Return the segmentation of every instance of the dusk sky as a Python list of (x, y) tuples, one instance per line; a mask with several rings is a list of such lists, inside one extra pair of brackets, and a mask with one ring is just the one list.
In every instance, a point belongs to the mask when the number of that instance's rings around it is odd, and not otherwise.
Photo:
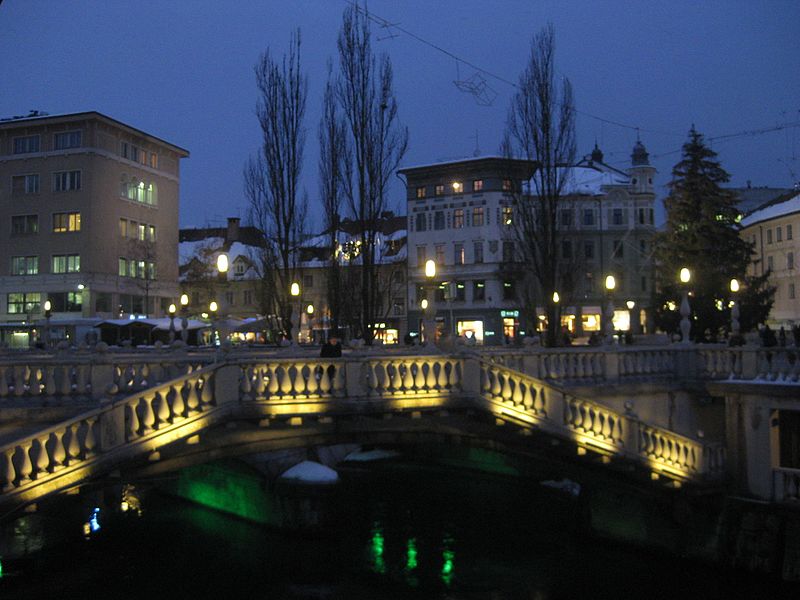
[[(558, 70), (572, 81), (576, 100), (579, 155), (589, 153), (596, 139), (610, 165), (627, 168), (637, 129), (658, 171), (658, 198), (667, 194), (664, 187), (692, 123), (709, 138), (793, 124), (776, 131), (719, 139), (712, 143), (735, 185), (791, 187), (800, 177), (800, 1), (658, 2), (490, 0), (371, 0), (369, 11), (406, 31), (373, 25), (376, 51), (388, 53), (393, 61), (400, 120), (409, 127), (410, 141), (405, 166), (472, 156), (477, 147), (483, 155), (497, 153), (514, 87), (528, 56), (531, 36), (549, 22), (555, 26)], [(242, 1), (5, 0), (0, 6), (0, 117), (23, 115), (34, 109), (56, 114), (96, 110), (190, 150), (192, 156), (182, 163), (180, 222), (183, 227), (222, 223), (227, 216), (245, 216), (246, 206), (242, 190), (242, 168), (248, 156), (259, 148), (259, 132), (254, 112), (256, 93), (253, 65), (267, 46), (280, 56), (286, 49), (291, 30), (301, 28), (303, 65), (309, 80), (305, 185), (315, 215), (318, 194), (316, 133), (327, 61), (336, 58), (336, 39), (346, 0)], [(497, 96), (485, 107), (452, 82), (481, 76)], [(397, 210), (404, 213), (404, 194), (399, 179), (390, 190)], [(464, 63), (414, 38), (409, 33), (449, 52)]]

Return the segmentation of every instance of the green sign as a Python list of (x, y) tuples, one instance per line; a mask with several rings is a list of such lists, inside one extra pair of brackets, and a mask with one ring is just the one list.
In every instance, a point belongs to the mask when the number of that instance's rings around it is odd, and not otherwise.
[(518, 318), (519, 316), (519, 310), (501, 310), (500, 312), (501, 318)]

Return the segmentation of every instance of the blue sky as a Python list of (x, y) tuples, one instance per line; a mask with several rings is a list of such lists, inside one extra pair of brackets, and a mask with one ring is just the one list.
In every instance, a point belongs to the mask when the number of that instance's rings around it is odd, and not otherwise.
[[(496, 94), (491, 106), (482, 106), (452, 83), (475, 75), (476, 70), (394, 28), (374, 27), (376, 50), (388, 53), (393, 61), (400, 117), (410, 130), (410, 145), (404, 163), (410, 165), (473, 155), (476, 145), (485, 154), (497, 152), (515, 82), (527, 56), (531, 36), (550, 21), (556, 27), (558, 71), (571, 79), (576, 97), (579, 154), (589, 153), (596, 139), (611, 164), (625, 168), (638, 131), (658, 170), (659, 197), (691, 124), (710, 137), (800, 122), (800, 1), (623, 2), (532, 2), (528, 0), (371, 0), (368, 10), (487, 72), (480, 75)], [(302, 28), (302, 59), (309, 81), (305, 186), (313, 208), (317, 196), (316, 131), (327, 60), (335, 58), (336, 38), (346, 0), (230, 1), (6, 0), (0, 4), (0, 118), (39, 109), (54, 114), (95, 109), (186, 148), (192, 153), (182, 169), (181, 226), (202, 226), (247, 212), (242, 190), (242, 165), (258, 145), (253, 64), (267, 46), (280, 55), (286, 48), (291, 30)], [(735, 185), (786, 186), (800, 178), (800, 127), (717, 140), (712, 144)], [(403, 191), (399, 180), (390, 190), (397, 209), (402, 209)]]

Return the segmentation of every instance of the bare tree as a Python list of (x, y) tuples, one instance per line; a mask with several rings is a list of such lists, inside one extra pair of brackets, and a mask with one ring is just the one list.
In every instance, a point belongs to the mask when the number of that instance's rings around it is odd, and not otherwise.
[(351, 178), (352, 163), (346, 140), (346, 127), (336, 101), (332, 67), (329, 61), (328, 68), (328, 76), (323, 99), (323, 111), (318, 130), (318, 140), (320, 149), (319, 166), (320, 192), (324, 209), (325, 229), (328, 235), (330, 252), (328, 263), (326, 282), (326, 296), (331, 322), (331, 329), (339, 329), (344, 301), (343, 288), (342, 265), (340, 259), (339, 238), (345, 182)]
[(563, 300), (571, 297), (575, 282), (570, 269), (565, 268), (558, 251), (566, 232), (559, 228), (558, 215), (563, 205), (562, 197), (575, 157), (575, 112), (571, 85), (567, 77), (557, 84), (555, 66), (555, 34), (551, 24), (533, 37), (527, 66), (520, 75), (518, 89), (510, 108), (502, 149), (507, 156), (534, 161), (536, 166), (528, 195), (521, 189), (516, 191), (513, 221), (513, 231), (518, 250), (524, 263), (529, 265), (535, 289), (533, 306), (542, 305), (546, 307), (547, 319), (547, 344), (552, 345), (558, 344), (562, 303), (554, 302), (553, 295), (556, 291)]
[(262, 279), (261, 302), (266, 314), (280, 315), (286, 337), (291, 338), (293, 305), (290, 288), (297, 274), (298, 250), (304, 234), (307, 198), (298, 191), (305, 144), (303, 122), (306, 108), (307, 78), (301, 73), (300, 54), (301, 38), (299, 29), (291, 37), (289, 49), (280, 62), (273, 59), (269, 50), (262, 54), (255, 67), (256, 78), (259, 95), (256, 111), (262, 135), (260, 152), (248, 160), (244, 170), (245, 193), (248, 200), (250, 221), (263, 232), (265, 239), (264, 247), (256, 264)]
[(369, 345), (375, 337), (374, 325), (380, 292), (376, 283), (376, 242), (380, 220), (387, 207), (385, 193), (388, 180), (397, 168), (407, 148), (409, 131), (400, 125), (397, 114), (397, 105), (392, 87), (393, 77), (391, 62), (386, 54), (376, 58), (372, 50), (369, 20), (365, 10), (356, 5), (345, 9), (337, 43), (339, 55), (339, 75), (336, 86), (336, 97), (346, 122), (348, 151), (352, 156), (352, 176), (345, 179), (344, 184), (346, 205), (357, 225), (360, 239), (360, 316), (357, 334), (361, 335)]

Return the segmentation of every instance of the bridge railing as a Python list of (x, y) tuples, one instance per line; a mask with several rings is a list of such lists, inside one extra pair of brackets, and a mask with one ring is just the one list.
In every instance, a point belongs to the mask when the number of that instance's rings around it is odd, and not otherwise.
[(214, 367), (194, 371), (166, 383), (141, 390), (125, 398), (106, 402), (96, 409), (19, 439), (0, 447), (0, 487), (3, 499), (13, 496), (22, 500), (34, 498), (59, 489), (64, 489), (92, 475), (100, 463), (114, 453), (125, 455), (152, 451), (165, 443), (165, 439), (179, 439), (189, 434), (197, 424), (202, 424), (200, 418), (209, 416), (217, 405), (214, 384), (216, 376)]
[(796, 469), (781, 467), (773, 467), (773, 500), (777, 502), (800, 502), (800, 469)]
[(480, 370), (480, 393), (483, 398), (496, 406), (499, 414), (534, 425), (555, 434), (573, 439), (580, 445), (607, 455), (625, 456), (647, 465), (654, 470), (683, 479), (722, 477), (724, 470), (724, 450), (720, 445), (694, 440), (648, 424), (629, 414), (622, 414), (588, 399), (577, 398), (541, 380), (497, 364), (482, 360), (477, 362)]

